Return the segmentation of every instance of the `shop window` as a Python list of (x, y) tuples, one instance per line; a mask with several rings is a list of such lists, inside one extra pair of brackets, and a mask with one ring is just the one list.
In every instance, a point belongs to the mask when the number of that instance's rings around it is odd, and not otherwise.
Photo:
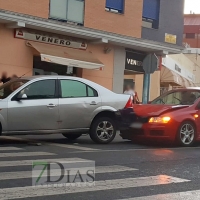
[(56, 92), (55, 84), (55, 80), (45, 80), (41, 81), (38, 81), (31, 84), (21, 91), (21, 93), (23, 93), (27, 95), (27, 99), (46, 99), (55, 98), (55, 90)]
[(194, 39), (195, 37), (195, 33), (186, 33), (185, 37), (190, 39)]
[(85, 84), (78, 81), (70, 80), (61, 80), (61, 97), (64, 98), (70, 98), (87, 97), (94, 97), (98, 96), (96, 91), (94, 89), (90, 87)]
[(115, 12), (118, 13), (123, 13), (124, 11), (124, 0), (106, 0), (106, 10), (109, 11)]
[(51, 19), (55, 19), (61, 21), (71, 22), (79, 25), (83, 25), (84, 21), (84, 0), (50, 0), (50, 17)]
[(159, 21), (160, 5), (160, 0), (144, 0), (143, 3), (143, 27), (158, 29), (159, 25)]

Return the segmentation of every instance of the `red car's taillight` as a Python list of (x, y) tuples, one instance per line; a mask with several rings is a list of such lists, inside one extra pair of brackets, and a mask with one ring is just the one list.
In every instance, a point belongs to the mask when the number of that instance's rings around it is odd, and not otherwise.
[(132, 96), (131, 96), (128, 101), (125, 107), (126, 108), (133, 108), (133, 100)]

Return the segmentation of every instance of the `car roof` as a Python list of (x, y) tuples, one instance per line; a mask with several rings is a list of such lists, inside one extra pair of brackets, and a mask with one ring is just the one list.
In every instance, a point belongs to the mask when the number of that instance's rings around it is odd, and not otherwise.
[(53, 78), (58, 79), (56, 78), (60, 79), (65, 78), (70, 78), (72, 80), (87, 80), (82, 78), (72, 76), (68, 76), (56, 75), (38, 75), (34, 76), (24, 77), (26, 76), (22, 77), (19, 78), (21, 79), (26, 79), (30, 80), (39, 79), (49, 79)]

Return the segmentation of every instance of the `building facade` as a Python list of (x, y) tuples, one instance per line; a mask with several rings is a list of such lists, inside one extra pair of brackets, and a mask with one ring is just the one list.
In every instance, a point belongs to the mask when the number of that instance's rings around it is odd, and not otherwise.
[[(85, 78), (95, 82), (115, 92), (122, 93), (126, 84), (134, 84), (141, 100), (142, 97), (143, 81), (143, 60), (145, 56), (151, 53), (155, 54), (158, 58), (166, 54), (175, 53), (180, 53), (182, 49), (181, 42), (182, 44), (183, 17), (183, 4), (182, 0), (176, 0), (177, 9), (171, 9), (171, 6), (167, 6), (164, 0), (80, 0), (18, 0), (17, 4), (12, 0), (0, 0), (0, 74), (6, 72), (9, 77), (15, 74), (18, 76), (27, 75), (52, 74), (67, 75), (71, 75)], [(151, 75), (150, 94), (150, 100), (160, 94), (160, 73), (159, 66), (157, 71)], [(172, 15), (177, 18), (176, 23), (176, 27), (171, 17)], [(168, 0), (168, 4), (175, 3), (171, 0)], [(166, 15), (168, 11), (171, 15)]]
[(186, 47), (195, 48), (200, 48), (200, 14), (188, 14), (184, 16), (184, 29), (183, 40)]

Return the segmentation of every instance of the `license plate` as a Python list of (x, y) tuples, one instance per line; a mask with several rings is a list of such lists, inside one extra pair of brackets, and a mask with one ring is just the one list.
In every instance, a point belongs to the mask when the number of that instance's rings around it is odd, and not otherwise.
[(142, 128), (142, 123), (133, 123), (129, 126), (132, 128), (134, 128), (138, 129)]

